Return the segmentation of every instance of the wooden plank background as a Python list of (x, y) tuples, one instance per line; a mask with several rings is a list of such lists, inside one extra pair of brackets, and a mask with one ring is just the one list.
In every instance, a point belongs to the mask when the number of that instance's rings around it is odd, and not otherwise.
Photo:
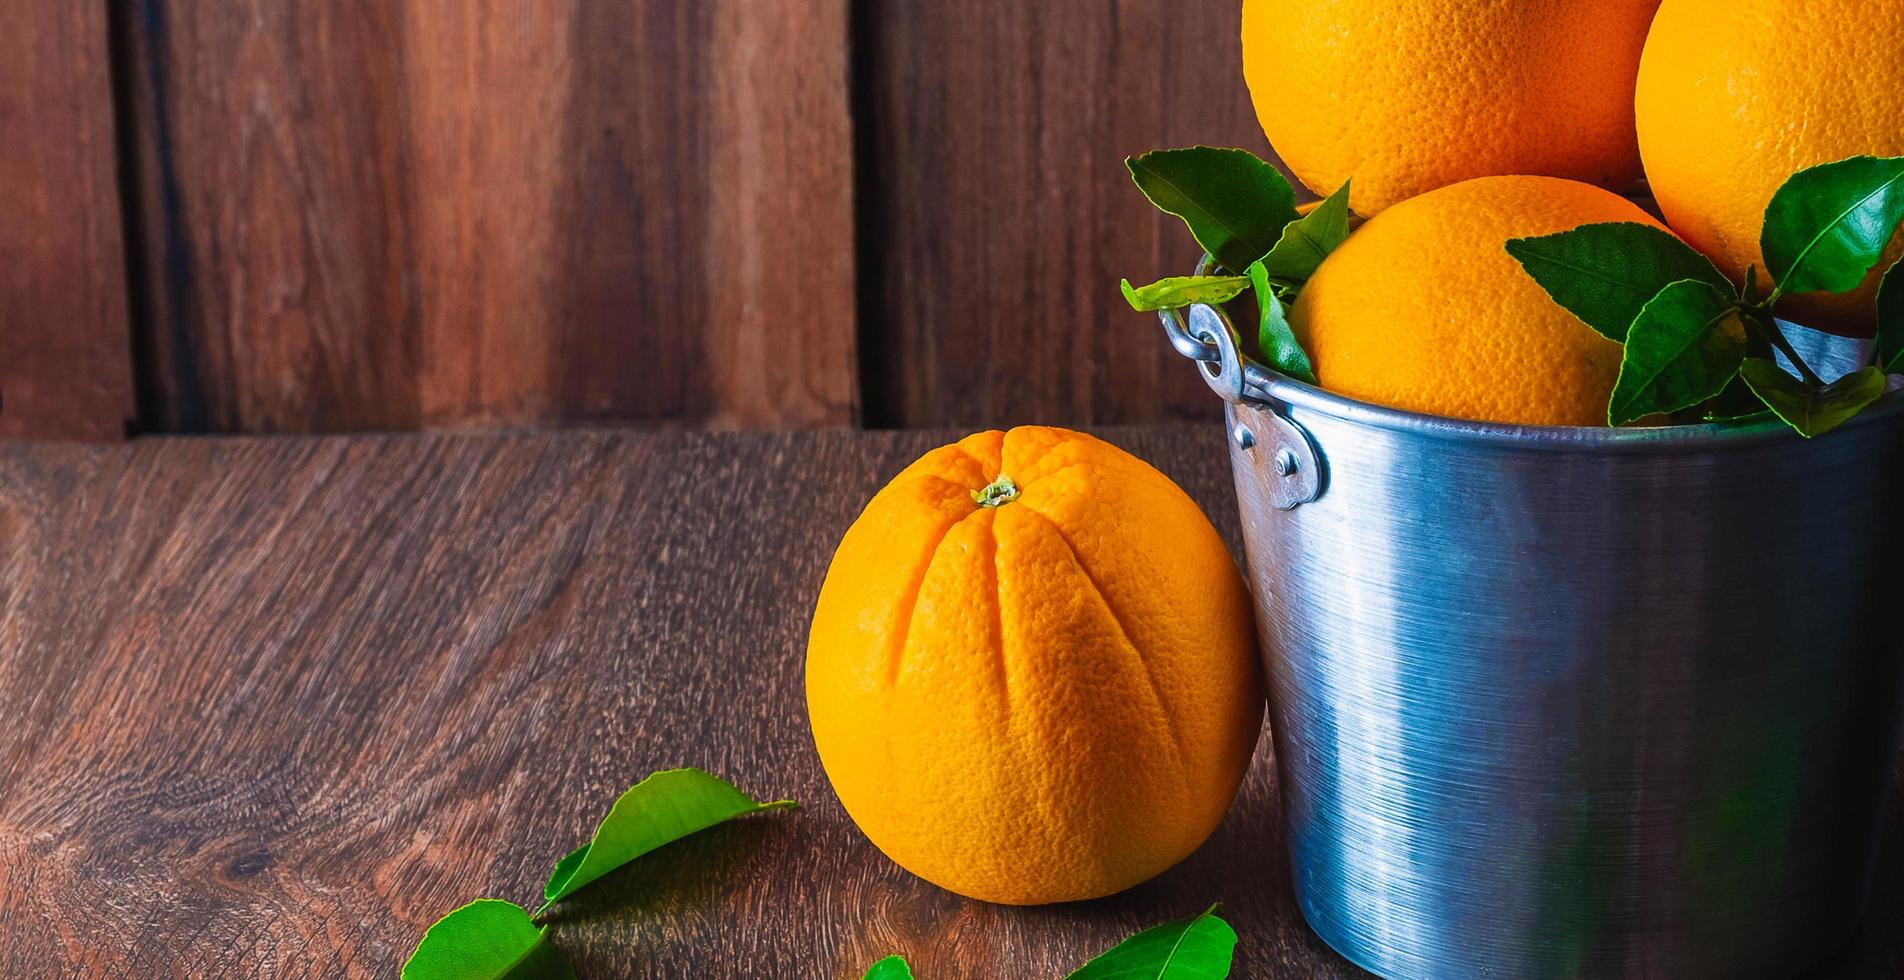
[(377, 0), (345, 5), (269, 0), (20, 0), (7, 6), (6, 107), (4, 135), (38, 151), (7, 162), (7, 302), (4, 431), (103, 437), (123, 429), (136, 379), (138, 425), (156, 432), (340, 431), (567, 425), (770, 428), (1079, 424), (1216, 417), (1217, 403), (1146, 318), (1123, 307), (1115, 282), (1187, 269), (1195, 252), (1181, 228), (1154, 214), (1127, 180), (1122, 157), (1152, 147), (1210, 141), (1267, 152), (1240, 79), (1235, 0), (1067, 0), (1007, 6), (965, 0)]
[(853, 409), (851, 150), (845, 63), (846, 0), (746, 3), (387, 0), (349, 5), (263, 1), (143, 0), (125, 24), (134, 71), (140, 245), (151, 295), (149, 413), (158, 429), (236, 431), (389, 429), (633, 420), (695, 425), (816, 427), (849, 423)]
[(0, 5), (0, 437), (26, 435), (94, 439), (119, 437), (133, 415), (132, 363), (114, 150), (106, 10), (102, 4), (11, 0)]
[(1270, 152), (1253, 114), (1240, 71), (1240, 4), (1232, 0), (1179, 0), (1173, 3), (1072, 0), (1007, 5), (984, 0), (898, 0), (871, 5), (867, 106), (869, 140), (871, 256), (867, 399), (883, 425), (981, 427), (1031, 422), (1076, 424), (1218, 417), (1219, 405), (1189, 364), (1167, 349), (1154, 316), (1133, 313), (1118, 294), (1117, 281), (1188, 273), (1200, 254), (1181, 224), (1158, 215), (1135, 189), (1122, 162), (1126, 156), (1164, 146), (1210, 143)]

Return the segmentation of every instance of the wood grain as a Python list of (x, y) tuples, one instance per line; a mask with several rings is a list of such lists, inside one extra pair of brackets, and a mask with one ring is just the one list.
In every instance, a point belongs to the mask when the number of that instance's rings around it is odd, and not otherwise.
[(0, 5), (0, 401), (0, 436), (94, 439), (121, 439), (134, 412), (124, 253), (115, 163), (106, 7), (99, 3), (8, 2)]
[(851, 140), (847, 101), (845, 0), (682, 4), (667, 0), (385, 0), (349, 5), (265, 1), (135, 0), (124, 47), (133, 54), (133, 165), (139, 181), (139, 249), (152, 312), (143, 380), (152, 427), (171, 431), (317, 431), (626, 422), (719, 427), (847, 425), (856, 402)]
[[(812, 748), (803, 709), (801, 669), (806, 622), (832, 546), (869, 494), (907, 462), (951, 434), (696, 435), (570, 433), (532, 436), (423, 436), (256, 440), (142, 440), (117, 448), (0, 445), (0, 758), (0, 976), (391, 976), (433, 918), (475, 896), (532, 900), (553, 859), (581, 841), (618, 791), (657, 767), (701, 765), (758, 794), (797, 798), (803, 810), (740, 821), (671, 846), (606, 879), (559, 912), (554, 937), (586, 977), (852, 977), (882, 954), (905, 952), (924, 978), (1056, 977), (1134, 930), (1222, 901), (1242, 935), (1237, 977), (1358, 977), (1302, 925), (1289, 891), (1270, 747), (1265, 738), (1235, 808), (1210, 842), (1179, 867), (1119, 897), (1049, 908), (1011, 909), (961, 900), (900, 872), (857, 832), (830, 793)], [(1237, 531), (1219, 427), (1112, 430), (1105, 435), (1159, 465), (1200, 501), (1232, 544)], [(1893, 803), (1873, 911), (1859, 940), (1820, 977), (1904, 977), (1904, 797)]]
[(868, 416), (881, 424), (979, 426), (1050, 422), (1094, 424), (1217, 417), (1218, 409), (1192, 367), (1167, 349), (1154, 316), (1133, 313), (1117, 293), (1120, 277), (1139, 281), (1189, 272), (1199, 253), (1180, 222), (1160, 217), (1133, 187), (1122, 160), (1150, 149), (1199, 143), (1240, 146), (1269, 155), (1240, 74), (1239, 5), (1232, 0), (1184, 0), (1174, 3), (1076, 0), (1007, 5), (973, 0), (890, 0), (868, 6), (866, 87), (869, 199), (861, 201), (870, 277), (866, 344)]

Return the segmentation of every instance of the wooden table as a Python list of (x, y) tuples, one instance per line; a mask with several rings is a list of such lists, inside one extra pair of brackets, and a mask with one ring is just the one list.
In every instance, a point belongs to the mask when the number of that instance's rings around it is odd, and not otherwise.
[[(119, 447), (0, 444), (0, 976), (392, 976), (429, 921), (480, 895), (532, 901), (553, 859), (582, 841), (615, 794), (654, 768), (700, 765), (759, 795), (795, 797), (804, 809), (734, 823), (665, 848), (585, 892), (556, 918), (555, 939), (585, 977), (850, 977), (887, 952), (906, 952), (922, 979), (1056, 977), (1141, 926), (1191, 914), (1218, 898), (1241, 933), (1237, 977), (1360, 976), (1306, 930), (1290, 896), (1267, 738), (1230, 817), (1208, 844), (1175, 870), (1118, 897), (1061, 907), (1013, 909), (965, 901), (908, 876), (861, 838), (829, 791), (808, 736), (801, 672), (806, 622), (832, 546), (868, 496), (902, 465), (949, 433), (806, 435), (564, 434), (242, 439), (144, 439)], [(1179, 480), (1233, 542), (1237, 535), (1220, 430), (1213, 426), (1106, 432)], [(1904, 976), (1904, 799), (1894, 802), (1874, 907), (1860, 939), (1820, 976)]]

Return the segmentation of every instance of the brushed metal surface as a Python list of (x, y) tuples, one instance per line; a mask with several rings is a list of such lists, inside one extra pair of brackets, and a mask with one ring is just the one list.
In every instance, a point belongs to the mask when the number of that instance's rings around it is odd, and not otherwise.
[[(1904, 722), (1904, 600), (1895, 571), (1904, 543), (1904, 396), (1896, 392), (1840, 431), (1806, 442), (1774, 422), (1626, 430), (1498, 426), (1416, 415), (1342, 399), (1252, 367), (1226, 422), (1256, 438), (1229, 442), (1265, 659), (1296, 893), (1310, 925), (1347, 958), (1393, 977), (1556, 976), (1744, 977), (1789, 975), (1822, 958), (1849, 937), (1863, 912), (1884, 797)], [(1326, 474), (1318, 496), (1290, 509), (1269, 448), (1286, 425), (1306, 434)]]

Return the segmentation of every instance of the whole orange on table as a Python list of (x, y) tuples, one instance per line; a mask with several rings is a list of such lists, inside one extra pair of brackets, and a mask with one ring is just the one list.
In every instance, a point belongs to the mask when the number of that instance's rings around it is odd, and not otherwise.
[(1236, 792), (1257, 740), (1264, 704), (1248, 589), (1223, 541), (1188, 495), (1150, 465), (1097, 438), (1056, 428), (1022, 427), (976, 434), (924, 455), (878, 492), (843, 537), (820, 592), (809, 641), (805, 686), (815, 742), (828, 777), (849, 815), (877, 846), (902, 867), (953, 892), (1000, 903), (1029, 904), (1085, 899), (1119, 891), (1160, 873), (1189, 854), (1213, 832)]
[[(1650, 188), (1672, 229), (1738, 282), (1750, 264), (1766, 270), (1759, 244), (1763, 213), (1775, 190), (1797, 170), (1855, 155), (1904, 156), (1904, 1), (1886, 0), (1664, 0), (1647, 39), (1638, 76), (1636, 102), (1638, 137)], [(1795, 318), (1810, 326), (1852, 336), (1872, 335), (1877, 279), (1904, 250), (1904, 235), (1899, 235), (1859, 288), (1848, 293), (1798, 296)]]

